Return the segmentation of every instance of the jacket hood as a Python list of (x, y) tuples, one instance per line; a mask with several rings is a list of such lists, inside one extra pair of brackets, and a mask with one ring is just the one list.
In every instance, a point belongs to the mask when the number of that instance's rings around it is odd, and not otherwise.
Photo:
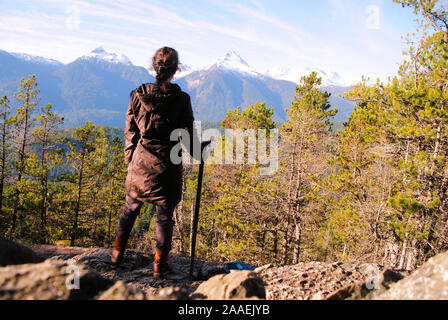
[(167, 92), (162, 92), (158, 84), (152, 83), (142, 84), (142, 85), (136, 89), (137, 96), (142, 103), (148, 107), (150, 107), (155, 104), (166, 102), (169, 102), (175, 99), (179, 96), (181, 92), (181, 88), (176, 84), (169, 84)]

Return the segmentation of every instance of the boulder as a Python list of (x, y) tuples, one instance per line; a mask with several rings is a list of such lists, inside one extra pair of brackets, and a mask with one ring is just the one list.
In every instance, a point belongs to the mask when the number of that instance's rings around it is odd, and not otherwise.
[[(98, 272), (110, 271), (118, 268), (111, 264), (111, 253), (112, 249), (96, 248), (85, 251), (81, 254), (75, 256), (67, 261), (68, 263), (83, 264)], [(123, 260), (119, 267), (120, 269), (129, 271), (133, 270), (146, 266), (150, 264), (151, 260), (150, 258), (142, 254), (132, 250), (126, 250)]]
[(159, 290), (159, 291), (157, 295), (150, 298), (148, 299), (155, 300), (190, 300), (189, 294), (185, 288), (169, 286), (170, 287), (165, 287)]
[(119, 280), (111, 287), (102, 293), (96, 298), (99, 300), (146, 300), (147, 298), (145, 293), (138, 289), (133, 288), (127, 285), (121, 280)]
[(387, 300), (448, 300), (448, 252), (445, 252), (430, 259), (420, 267), (407, 277), (391, 285), (387, 291), (372, 296), (372, 299)]
[[(31, 264), (25, 264), (0, 268), (0, 300), (66, 300), (89, 299), (94, 298), (99, 292), (108, 288), (114, 283), (110, 280), (106, 279), (102, 277), (97, 273), (88, 269), (84, 266), (80, 265), (70, 265), (64, 262), (47, 260), (41, 263)], [(79, 282), (74, 279), (76, 275)]]
[(15, 265), (29, 263), (34, 263), (43, 261), (43, 259), (32, 250), (28, 247), (20, 243), (12, 241), (0, 236), (0, 267), (11, 265)]
[(221, 300), (238, 299), (266, 299), (266, 294), (264, 284), (262, 279), (255, 273), (251, 271), (239, 271), (233, 273), (217, 275), (200, 284), (196, 291), (192, 294), (192, 298), (199, 299)]
[[(374, 295), (385, 291), (390, 288), (390, 285), (404, 278), (404, 276), (398, 272), (390, 268), (388, 268), (382, 271), (380, 271), (378, 267), (378, 273), (367, 276), (364, 280), (351, 283), (333, 292), (326, 297), (325, 296), (325, 300), (342, 300), (344, 299), (351, 300), (367, 298)], [(313, 297), (313, 299), (317, 299), (317, 297)]]
[[(282, 266), (260, 267), (260, 269), (255, 269), (262, 278), (265, 284), (266, 292), (266, 298), (269, 300), (300, 300), (349, 299), (355, 299), (373, 290), (366, 291), (361, 288), (366, 285), (366, 289), (374, 287), (378, 288), (381, 285), (385, 285), (397, 277), (402, 277), (402, 274), (391, 274), (389, 271), (385, 273), (384, 267), (376, 264), (355, 262), (348, 263), (334, 262), (336, 263), (314, 262), (299, 262), (298, 264), (286, 266)], [(384, 279), (381, 278), (384, 272)]]
[(153, 295), (146, 293), (141, 290), (130, 285), (119, 279), (114, 285), (104, 292), (100, 294), (97, 298), (99, 300), (189, 300), (189, 296), (185, 289), (178, 287), (167, 287), (160, 289), (157, 294)]

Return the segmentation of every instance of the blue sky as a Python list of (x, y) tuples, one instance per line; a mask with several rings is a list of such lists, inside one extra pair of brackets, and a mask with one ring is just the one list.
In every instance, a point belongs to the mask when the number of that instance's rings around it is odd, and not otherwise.
[(306, 67), (326, 68), (336, 72), (347, 78), (359, 78), (363, 75), (373, 78), (394, 75), (403, 57), (402, 52), (406, 46), (402, 37), (416, 29), (415, 17), (410, 9), (401, 7), (390, 0), (297, 0), (293, 1), (249, 0), (245, 1), (229, 0), (172, 0), (168, 1), (150, 0), (84, 1), (52, 0), (0, 0), (0, 49), (15, 52), (24, 52), (55, 59), (67, 63), (101, 45), (108, 51), (126, 54), (134, 64), (147, 67), (154, 51), (161, 46), (167, 45), (178, 49), (182, 63), (196, 67), (209, 65), (230, 50), (236, 50), (254, 68), (261, 71), (271, 68)]

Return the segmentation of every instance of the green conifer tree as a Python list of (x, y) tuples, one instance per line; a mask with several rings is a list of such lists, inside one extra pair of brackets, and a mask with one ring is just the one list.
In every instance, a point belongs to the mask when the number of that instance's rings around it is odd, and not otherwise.
[(13, 198), (13, 208), (11, 232), (14, 234), (16, 230), (18, 220), (26, 218), (21, 213), (25, 208), (26, 196), (22, 196), (22, 192), (26, 191), (29, 184), (25, 176), (26, 172), (27, 161), (30, 155), (30, 146), (32, 142), (31, 132), (35, 124), (35, 109), (39, 101), (38, 97), (39, 91), (37, 84), (35, 75), (30, 75), (28, 79), (22, 78), (20, 84), (19, 90), (14, 95), (19, 104), (15, 115), (12, 120), (12, 132), (13, 136), (12, 140), (13, 148), (13, 162), (17, 177)]

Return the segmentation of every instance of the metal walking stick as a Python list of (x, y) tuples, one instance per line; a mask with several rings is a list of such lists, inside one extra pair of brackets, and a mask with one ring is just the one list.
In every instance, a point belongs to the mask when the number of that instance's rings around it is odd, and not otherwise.
[(212, 141), (205, 141), (201, 143), (201, 160), (199, 168), (198, 177), (198, 181), (196, 197), (192, 227), (191, 239), (190, 246), (190, 253), (191, 251), (190, 260), (190, 270), (189, 275), (191, 279), (193, 277), (193, 273), (195, 254), (196, 239), (197, 233), (199, 213), (202, 184), (203, 173), (204, 167), (204, 160), (202, 156), (202, 152)]

